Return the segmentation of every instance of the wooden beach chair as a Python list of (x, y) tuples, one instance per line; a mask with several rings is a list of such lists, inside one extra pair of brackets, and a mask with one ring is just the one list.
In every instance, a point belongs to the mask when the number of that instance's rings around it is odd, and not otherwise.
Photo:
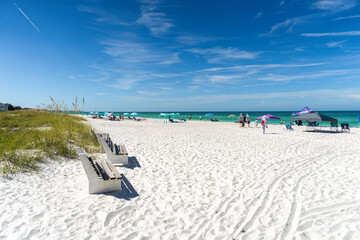
[(96, 133), (102, 149), (106, 154), (108, 159), (109, 160), (114, 164), (121, 164), (128, 165), (128, 153), (124, 145), (118, 145), (113, 143), (111, 139), (107, 133), (103, 133), (101, 137), (99, 133)]
[(107, 160), (103, 160), (95, 161), (90, 157), (88, 155), (82, 148), (76, 148), (76, 153), (77, 151), (79, 157), (88, 179), (89, 183), (89, 192), (90, 194), (110, 192), (112, 191), (121, 190), (121, 185), (122, 177), (111, 162)]

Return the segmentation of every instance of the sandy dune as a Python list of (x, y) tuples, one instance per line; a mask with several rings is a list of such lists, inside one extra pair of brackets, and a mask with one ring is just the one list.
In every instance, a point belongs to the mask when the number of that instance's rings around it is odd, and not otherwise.
[[(109, 133), (115, 143), (124, 143), (131, 157), (132, 167), (117, 167), (125, 177), (124, 191), (90, 196), (87, 192), (87, 179), (80, 162), (72, 160), (52, 161), (42, 165), (40, 174), (22, 174), (0, 179), (0, 239), (44, 238), (71, 239), (360, 239), (360, 129), (352, 129), (350, 134), (339, 134), (304, 132), (305, 127), (295, 127), (295, 131), (286, 131), (284, 126), (270, 126), (264, 136), (259, 128), (240, 128), (235, 123), (190, 122), (183, 124), (164, 124), (154, 120), (114, 122), (102, 120), (88, 120), (97, 130)], [(102, 153), (96, 157), (105, 157)]]

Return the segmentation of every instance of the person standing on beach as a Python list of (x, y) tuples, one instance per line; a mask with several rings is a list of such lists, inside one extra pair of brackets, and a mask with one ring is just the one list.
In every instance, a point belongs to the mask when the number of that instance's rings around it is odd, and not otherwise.
[(241, 127), (242, 118), (242, 114), (240, 114), (239, 117), (238, 121), (239, 123), (239, 127)]
[(190, 113), (189, 118), (189, 120), (191, 120), (191, 116), (192, 117)]
[(200, 122), (202, 120), (202, 116), (200, 115), (199, 119), (200, 117)]
[(250, 118), (249, 114), (246, 114), (246, 120), (248, 124), (248, 127), (250, 127)]
[(261, 123), (263, 130), (263, 134), (265, 134), (265, 130), (267, 123), (266, 116), (263, 116), (262, 121), (261, 119)]

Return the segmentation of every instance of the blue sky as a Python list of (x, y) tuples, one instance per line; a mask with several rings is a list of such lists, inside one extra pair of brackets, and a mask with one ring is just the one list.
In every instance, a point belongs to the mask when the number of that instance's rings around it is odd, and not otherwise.
[(50, 102), (49, 96), (71, 105), (76, 96), (85, 97), (87, 110), (140, 111), (164, 111), (299, 110), (306, 105), (318, 110), (359, 110), (360, 99), (360, 2), (353, 0), (328, 0), (308, 1), (304, 0), (256, 1), (229, 0), (225, 1), (205, 0), (123, 0), (119, 1), (103, 0), (75, 1), (26, 0), (9, 1), (0, 1), (0, 102), (8, 102), (26, 107), (33, 107), (37, 104)]

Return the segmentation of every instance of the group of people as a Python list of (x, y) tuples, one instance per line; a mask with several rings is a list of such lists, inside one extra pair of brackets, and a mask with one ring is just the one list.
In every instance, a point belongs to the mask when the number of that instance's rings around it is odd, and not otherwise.
[[(246, 114), (246, 116), (241, 113), (238, 120), (240, 128), (241, 127), (245, 127), (246, 122), (247, 123), (249, 128), (250, 126), (250, 122), (251, 120), (249, 114)], [(267, 120), (265, 115), (264, 115), (261, 120), (260, 124), (261, 124), (263, 130), (263, 134), (265, 134), (265, 130), (267, 127)], [(256, 118), (255, 122), (256, 128), (258, 125), (258, 121)]]
[(249, 128), (250, 126), (250, 117), (247, 113), (246, 116), (241, 113), (239, 116), (238, 123), (239, 121), (239, 126), (241, 127), (245, 127), (246, 122), (247, 123)]

